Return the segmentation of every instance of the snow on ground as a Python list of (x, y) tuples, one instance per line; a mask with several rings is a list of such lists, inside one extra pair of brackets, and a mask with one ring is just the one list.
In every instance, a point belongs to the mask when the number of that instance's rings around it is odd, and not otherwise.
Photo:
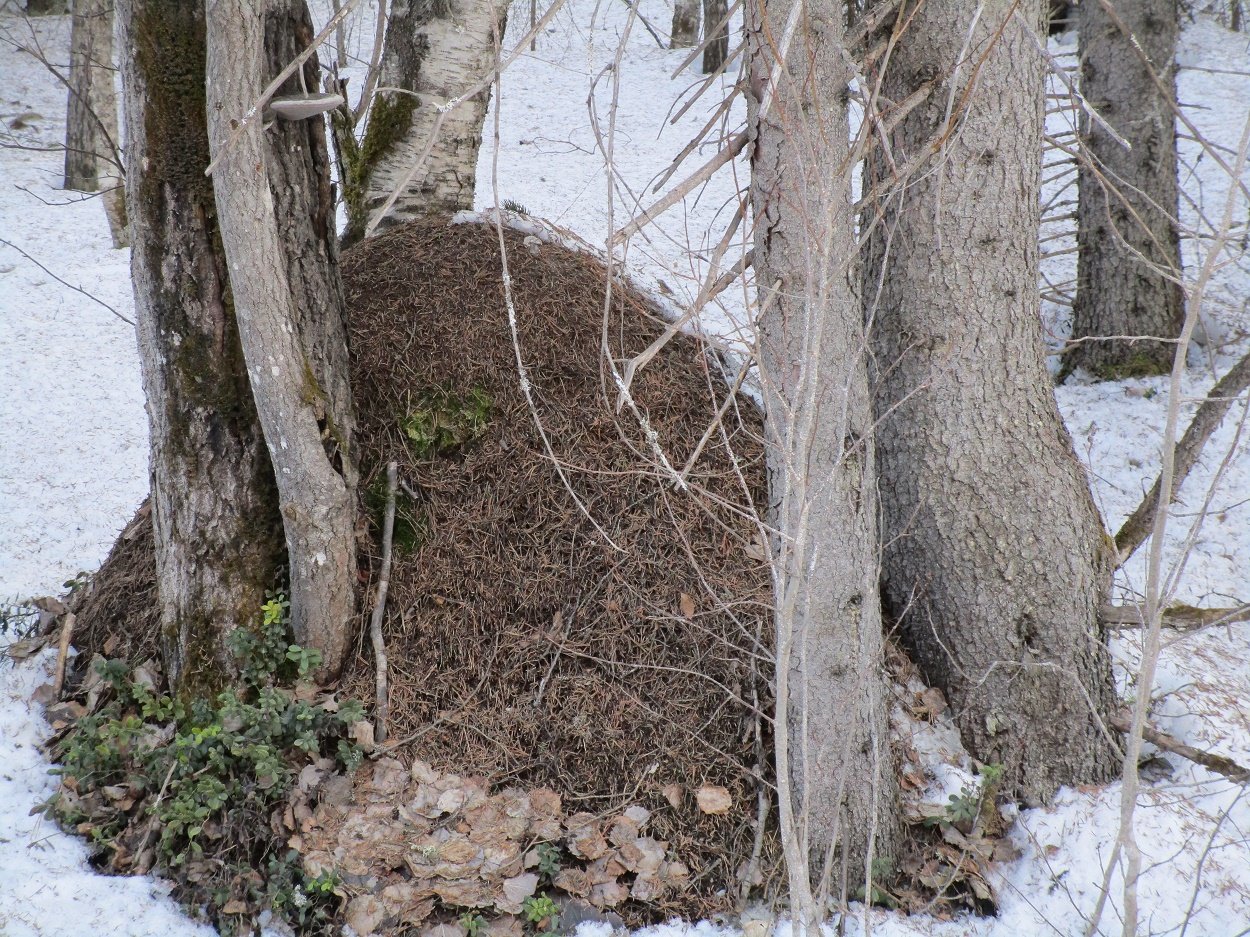
[[(82, 569), (94, 569), (146, 490), (146, 424), (132, 329), (103, 307), (60, 283), (12, 248), (0, 243), (0, 428), (0, 598), (58, 592), (62, 582)], [(661, 49), (625, 5), (573, 0), (503, 78), (502, 93), (494, 98), (481, 160), (479, 208), (495, 202), (491, 173), (497, 151), (498, 199), (510, 199), (595, 246), (658, 196), (648, 187), (721, 100), (719, 84), (674, 127), (664, 123), (670, 104), (699, 80), (691, 71), (671, 79), (683, 55)], [(19, 666), (0, 663), (0, 934), (76, 937), (85, 933), (198, 937), (210, 932), (177, 914), (151, 879), (103, 879), (86, 871), (84, 846), (27, 811), (53, 791), (38, 744), (48, 730), (28, 696), (44, 678), (47, 659)], [(111, 249), (101, 205), (59, 190), (64, 92), (37, 62), (13, 48), (32, 41), (27, 20), (8, 9), (0, 13), (0, 143), (0, 183), (0, 236), (126, 316), (132, 315), (127, 253)], [(1138, 798), (1138, 837), (1143, 849), (1142, 933), (1221, 937), (1250, 932), (1250, 805), (1243, 789), (1171, 757)], [(1021, 857), (996, 870), (1000, 917), (939, 922), (872, 911), (844, 922), (850, 934), (1004, 937), (1084, 933), (1118, 826), (1119, 785), (1063, 793), (1047, 808), (1022, 812), (1010, 836)], [(1172, 637), (1153, 687), (1155, 723), (1186, 741), (1250, 763), (1250, 624)], [(1166, 379), (1060, 387), (1057, 396), (1111, 531), (1118, 526), (1156, 475), (1167, 396)], [(1227, 606), (1250, 596), (1250, 458), (1239, 436), (1238, 405), (1187, 485), (1167, 539), (1166, 562), (1174, 563), (1226, 452), (1232, 451), (1175, 593), (1178, 601)], [(627, 261), (640, 279), (679, 302), (695, 294), (713, 244), (747, 181), (740, 165), (731, 165), (632, 243)], [(1250, 101), (1250, 41), (1201, 18), (1186, 27), (1180, 57), (1180, 96), (1199, 131), (1224, 148), (1235, 147)], [(1250, 323), (1250, 258), (1243, 252), (1222, 265), (1208, 294), (1216, 341), (1193, 357), (1183, 388), (1189, 410), (1246, 347)], [(1230, 182), (1194, 141), (1182, 140), (1184, 221), (1191, 229), (1222, 213)], [(933, 757), (931, 794), (939, 801), (969, 779), (967, 758), (938, 727), (915, 739), (915, 747)], [(744, 291), (731, 289), (704, 325), (731, 341), (743, 326)], [(609, 214), (608, 179), (587, 104), (592, 84), (600, 136), (613, 132), (616, 195)], [(55, 61), (65, 60), (68, 20), (36, 20), (37, 39)], [(1135, 694), (1136, 634), (1126, 633), (1114, 642), (1125, 692)], [(732, 937), (741, 933), (704, 923), (653, 928), (648, 937)], [(1101, 933), (1120, 933), (1118, 877), (1114, 879)], [(671, 13), (659, 0), (641, 0), (641, 13), (662, 33)], [(1142, 556), (1126, 568), (1121, 586), (1129, 593), (1143, 585)], [(1203, 261), (1206, 240), (1190, 238), (1185, 246), (1190, 276)], [(1052, 283), (1071, 277), (1070, 254), (1047, 261)], [(360, 22), (348, 38), (361, 51), (372, 27)], [(518, 7), (508, 33), (514, 43), (529, 19)], [(712, 155), (711, 145), (692, 157), (678, 179)], [(626, 51), (618, 71), (609, 70), (623, 37)], [(728, 112), (726, 133), (742, 118), (740, 107)], [(1060, 324), (1064, 313), (1050, 305), (1046, 321)]]

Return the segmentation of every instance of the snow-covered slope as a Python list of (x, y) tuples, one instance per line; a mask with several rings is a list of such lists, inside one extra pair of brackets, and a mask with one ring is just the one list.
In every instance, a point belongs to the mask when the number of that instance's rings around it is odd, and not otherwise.
[[(0, 598), (54, 592), (76, 571), (95, 567), (146, 491), (146, 425), (132, 328), (97, 303), (55, 280), (52, 273), (131, 317), (128, 256), (111, 248), (101, 205), (59, 190), (64, 93), (38, 62), (14, 46), (33, 44), (28, 20), (0, 11), (0, 235), (46, 266), (49, 274), (13, 248), (0, 244)], [(659, 198), (648, 186), (711, 113), (722, 89), (715, 88), (674, 127), (665, 122), (670, 105), (700, 77), (690, 72), (671, 78), (683, 55), (661, 49), (625, 5), (572, 0), (529, 53), (509, 70), (493, 103), (480, 167), (479, 206), (510, 199), (600, 247), (610, 231)], [(47, 728), (27, 700), (44, 664), (0, 665), (0, 934), (75, 937), (85, 934), (203, 935), (207, 930), (179, 917), (148, 880), (108, 880), (86, 871), (82, 846), (27, 810), (52, 790), (37, 744)], [(1239, 787), (1172, 758), (1173, 776), (1147, 784), (1140, 798), (1137, 829), (1148, 871), (1141, 887), (1144, 933), (1221, 937), (1250, 932), (1250, 806)], [(866, 920), (878, 935), (1076, 935), (1085, 931), (1118, 825), (1119, 787), (1064, 792), (1050, 808), (1023, 812), (1011, 835), (1021, 857), (997, 870), (1000, 917), (943, 922), (871, 912), (847, 923), (847, 933), (860, 933)], [(1173, 638), (1153, 688), (1156, 723), (1182, 739), (1250, 764), (1250, 627), (1244, 624)], [(1113, 531), (1157, 473), (1168, 382), (1156, 380), (1059, 388), (1059, 402)], [(1250, 598), (1250, 457), (1239, 438), (1239, 404), (1186, 487), (1167, 541), (1169, 563), (1175, 559), (1226, 453), (1232, 453), (1177, 588), (1178, 600), (1226, 606)], [(679, 301), (695, 294), (709, 252), (747, 179), (740, 164), (732, 164), (633, 243), (626, 261), (642, 280)], [(1215, 144), (1234, 147), (1250, 106), (1250, 41), (1201, 18), (1185, 28), (1180, 86), (1188, 115)], [(1193, 357), (1183, 393), (1197, 399), (1245, 348), (1250, 321), (1250, 261), (1244, 253), (1222, 266), (1211, 290), (1211, 310), (1227, 343)], [(1183, 141), (1186, 225), (1221, 214), (1229, 181), (1193, 141)], [(933, 756), (933, 787), (956, 790), (966, 777), (966, 756), (938, 733), (916, 741)], [(744, 328), (745, 291), (734, 287), (703, 324), (730, 340)], [(42, 19), (33, 37), (56, 62), (66, 58), (68, 20)], [(609, 214), (609, 180), (587, 103), (592, 87), (600, 138), (613, 131), (616, 199)], [(1135, 635), (1127, 632), (1114, 643), (1126, 692), (1134, 695)], [(659, 0), (642, 0), (640, 11), (660, 30), (671, 14)], [(1117, 878), (1100, 932), (1119, 934)], [(717, 928), (674, 924), (655, 936), (711, 935)], [(1139, 557), (1125, 571), (1124, 588), (1139, 588), (1145, 574)], [(1206, 242), (1195, 238), (1186, 243), (1186, 263), (1201, 264)], [(1052, 280), (1070, 277), (1066, 255), (1049, 261)], [(513, 42), (528, 23), (519, 6), (509, 27)], [(362, 22), (349, 37), (362, 50), (372, 30)], [(691, 157), (686, 173), (712, 155), (711, 147)], [(619, 71), (609, 71), (623, 36), (626, 44)], [(742, 115), (738, 106), (727, 115), (729, 133)]]

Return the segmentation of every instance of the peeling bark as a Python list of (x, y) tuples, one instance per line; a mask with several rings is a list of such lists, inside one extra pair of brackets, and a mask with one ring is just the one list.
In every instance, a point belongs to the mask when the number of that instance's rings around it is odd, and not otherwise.
[[(490, 91), (486, 88), (444, 116), (435, 136), (439, 113), (436, 106), (455, 98), (489, 74), (495, 65), (495, 38), (503, 34), (509, 0), (399, 0), (392, 6), (383, 55), (381, 86), (403, 91), (380, 91), (371, 110), (360, 155), (365, 208), (369, 219), (379, 212), (398, 187), (401, 193), (381, 223), (380, 228), (436, 213), (473, 209), (477, 162)], [(345, 240), (348, 244), (363, 236), (368, 217), (350, 218)]]

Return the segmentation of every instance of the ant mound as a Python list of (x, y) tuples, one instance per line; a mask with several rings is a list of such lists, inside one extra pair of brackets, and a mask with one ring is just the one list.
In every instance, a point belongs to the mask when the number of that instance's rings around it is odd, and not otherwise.
[[(668, 325), (652, 302), (618, 278), (591, 256), (505, 230), (508, 296), (498, 234), (492, 226), (432, 220), (395, 228), (346, 252), (341, 260), (349, 315), (356, 458), (368, 535), (361, 538), (361, 629), (338, 695), (372, 702), (376, 672), (366, 624), (375, 599), (388, 462), (398, 465), (393, 557), (383, 629), (390, 669), (387, 757), (364, 762), (350, 803), (309, 802), (297, 843), (308, 870), (340, 873), (351, 894), (347, 918), (359, 932), (458, 920), (470, 930), (530, 932), (551, 926), (548, 897), (633, 923), (727, 912), (772, 876), (777, 847), (759, 820), (768, 776), (771, 630), (769, 573), (757, 522), (766, 486), (760, 416), (751, 400), (731, 392), (721, 356), (697, 338), (678, 333), (635, 373), (624, 400), (615, 375), (663, 335)], [(154, 578), (149, 518), (139, 515), (90, 590), (114, 622), (127, 618), (126, 601)], [(109, 657), (156, 653), (150, 613), (145, 633)], [(106, 640), (84, 607), (89, 645)]]

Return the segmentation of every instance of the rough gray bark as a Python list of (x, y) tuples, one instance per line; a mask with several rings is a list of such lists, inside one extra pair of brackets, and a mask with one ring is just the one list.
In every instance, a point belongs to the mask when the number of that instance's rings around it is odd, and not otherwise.
[(228, 271), (217, 225), (212, 186), (202, 173), (209, 160), (204, 93), (204, 5), (181, 0), (118, 0), (126, 124), (129, 129), (125, 160), (133, 238), (132, 265), (140, 354), (150, 430), (151, 495), (166, 674), (172, 685), (211, 694), (227, 680), (234, 667), (224, 639), (233, 628), (255, 619), (285, 560), (272, 470), (255, 413), (238, 337)]
[(728, 9), (727, 0), (703, 0), (703, 22), (705, 46), (702, 61), (702, 71), (705, 75), (714, 73), (722, 67), (728, 54), (729, 33), (727, 21), (714, 35), (710, 34), (726, 16)]
[[(1092, 0), (1079, 4), (1081, 72), (1081, 91), (1092, 106), (1132, 147), (1127, 150), (1100, 125), (1083, 114), (1081, 128), (1083, 160), (1079, 170), (1078, 244), (1078, 283), (1074, 306), (1073, 338), (1095, 338), (1070, 347), (1064, 358), (1065, 370), (1084, 366), (1096, 376), (1109, 379), (1169, 372), (1175, 349), (1184, 319), (1178, 227), (1178, 190), (1175, 121), (1176, 100), (1174, 59), (1178, 30), (1177, 0), (1120, 0), (1109, 9), (1110, 0)], [(1153, 336), (1140, 339), (1099, 339), (1110, 336)]]
[(859, 299), (851, 274), (857, 266), (849, 192), (846, 56), (841, 54), (843, 9), (829, 0), (808, 4), (769, 105), (766, 90), (795, 0), (775, 0), (764, 9), (748, 4), (749, 122), (753, 141), (751, 191), (760, 308), (758, 363), (764, 395), (770, 491), (767, 521), (774, 531), (774, 612), (777, 630), (778, 720), (789, 728), (775, 733), (783, 831), (792, 810), (796, 840), (786, 854), (796, 912), (810, 918), (824, 905), (802, 906), (804, 863), (819, 896), (826, 855), (837, 850), (827, 886), (837, 895), (861, 887), (872, 854), (889, 855), (897, 841), (896, 805), (882, 668), (883, 650), (878, 587), (875, 471), (865, 345)]
[(26, 13), (31, 16), (54, 15), (62, 15), (68, 12), (68, 0), (27, 0), (26, 7)]
[[(401, 194), (382, 221), (383, 226), (433, 214), (473, 208), (477, 160), (490, 93), (489, 86), (441, 118), (436, 107), (470, 89), (494, 68), (496, 36), (502, 36), (509, 0), (398, 0), (392, 5), (382, 60), (380, 87), (404, 90), (379, 92), (373, 103), (359, 157), (358, 184), (363, 189), (365, 210), (370, 218), (382, 210), (397, 187)], [(351, 217), (345, 239), (349, 243), (364, 235), (366, 216)]]
[(700, 0), (675, 0), (670, 37), (670, 49), (695, 47), (699, 40)]
[(77, 0), (73, 11), (68, 85), (66, 147), (63, 187), (84, 192), (104, 191), (102, 195), (115, 247), (127, 246), (124, 193), (119, 145), (117, 102), (113, 76), (113, 36), (114, 12), (112, 0)]
[[(346, 387), (346, 342), (341, 289), (333, 261), (333, 215), (329, 205), (322, 123), (318, 118), (283, 129), (270, 141), (260, 120), (251, 121), (231, 134), (291, 49), (302, 47), (311, 35), (303, 0), (216, 0), (206, 14), (206, 85), (210, 154), (220, 161), (213, 179), (222, 245), (228, 259), (241, 343), (252, 393), (274, 471), (288, 554), (292, 626), (297, 642), (322, 652), (322, 681), (340, 671), (355, 610), (355, 481), (349, 449), (353, 425)], [(293, 40), (288, 51), (266, 46), (266, 36)], [(316, 65), (304, 85), (317, 89)]]
[(1021, 9), (1031, 29), (1043, 29), (1041, 0), (1020, 7), (1011, 0), (985, 0), (963, 64), (955, 70), (979, 4), (973, 0), (927, 0), (899, 40), (884, 76), (884, 95), (898, 101), (928, 82), (940, 82), (936, 92), (906, 117), (891, 135), (893, 166), (917, 165), (911, 177), (891, 186), (891, 165), (874, 153), (870, 177), (886, 191), (863, 222), (871, 226), (864, 282), (873, 332), (879, 480), (884, 522), (884, 594), (923, 670), (947, 695), (968, 748), (978, 760), (1005, 766), (1004, 790), (1028, 801), (1046, 800), (1059, 785), (1108, 778), (1116, 765), (1098, 722), (1109, 715), (1114, 698), (1108, 654), (1096, 620), (1109, 583), (1113, 551), (1054, 401), (1044, 363), (1037, 288), (1043, 69), (1035, 46), (1011, 11)]

